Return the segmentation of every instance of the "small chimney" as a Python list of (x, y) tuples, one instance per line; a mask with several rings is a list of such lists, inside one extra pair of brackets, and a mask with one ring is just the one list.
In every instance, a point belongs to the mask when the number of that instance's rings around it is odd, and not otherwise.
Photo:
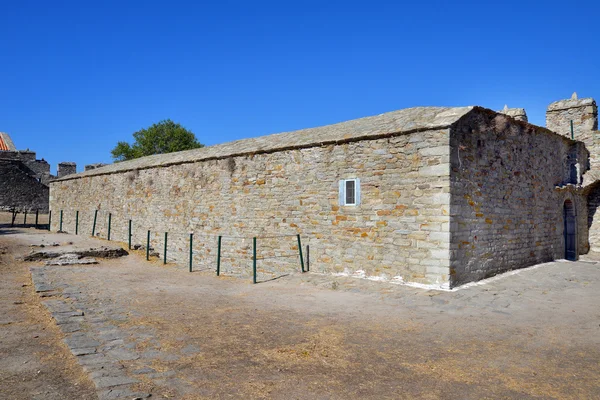
[(62, 162), (58, 164), (58, 167), (57, 172), (58, 178), (61, 178), (68, 175), (74, 174), (78, 173), (76, 171), (76, 163), (72, 162)]

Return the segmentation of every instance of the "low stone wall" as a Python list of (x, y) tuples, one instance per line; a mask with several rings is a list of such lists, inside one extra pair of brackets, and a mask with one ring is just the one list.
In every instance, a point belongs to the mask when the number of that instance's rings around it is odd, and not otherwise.
[(452, 232), (451, 249), (452, 265), (451, 276), (452, 285), (478, 280), (505, 271), (557, 259), (565, 258), (563, 207), (565, 200), (571, 199), (576, 207), (578, 231), (579, 254), (588, 252), (587, 233), (587, 213), (585, 196), (581, 195), (581, 189), (570, 183), (578, 178), (573, 176), (574, 163), (578, 163), (580, 172), (585, 172), (588, 154), (583, 144), (552, 133), (545, 129), (514, 121), (501, 115), (489, 113), (470, 114), (452, 129), (451, 143), (452, 151), (451, 198)]

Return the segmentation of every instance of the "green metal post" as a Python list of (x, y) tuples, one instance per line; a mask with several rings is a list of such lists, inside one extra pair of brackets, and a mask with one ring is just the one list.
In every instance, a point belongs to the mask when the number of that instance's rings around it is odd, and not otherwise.
[(107, 238), (110, 242), (111, 234), (111, 219), (112, 215), (113, 214), (109, 213), (108, 218), (108, 229)]
[(167, 264), (167, 248), (168, 232), (165, 232), (164, 237), (164, 251), (163, 264)]
[(217, 262), (217, 268), (216, 273), (218, 277), (220, 274), (220, 270), (221, 254), (221, 250), (222, 236), (218, 236), (218, 243)]
[(193, 233), (190, 233), (189, 238), (189, 242), (190, 246), (189, 251), (189, 272), (192, 272), (193, 267), (192, 262), (193, 264)]
[(98, 210), (95, 210), (94, 217), (92, 232), (92, 236), (95, 236), (95, 231), (97, 219)]
[(257, 239), (256, 237), (253, 237), (253, 283), (256, 284), (257, 282), (256, 275), (257, 277), (257, 264), (256, 255), (257, 251), (256, 247)]
[(24, 225), (26, 225), (27, 213), (27, 212), (25, 209), (24, 216)]
[(52, 212), (50, 209), (48, 219), (48, 231), (52, 230), (51, 229), (51, 220)]
[(301, 268), (302, 273), (306, 272), (305, 271), (304, 267), (304, 263), (302, 249), (300, 234), (298, 234), (297, 237), (299, 253), (300, 258)]
[(149, 229), (147, 232), (147, 237), (146, 254), (146, 260), (149, 260), (149, 256), (150, 240), (150, 235), (151, 233)]
[(36, 210), (36, 215), (35, 224), (37, 230), (38, 228), (38, 224), (39, 214), (39, 210)]
[(130, 218), (128, 226), (129, 227), (128, 232), (128, 247), (130, 251), (131, 249), (132, 231), (132, 221)]
[(306, 247), (306, 268), (307, 272), (310, 271), (310, 247), (308, 244)]
[(78, 226), (79, 216), (79, 212), (77, 209), (76, 214), (76, 220), (75, 233), (77, 236), (78, 232)]
[(570, 121), (571, 133), (571, 139), (574, 139), (574, 129), (573, 120)]
[(62, 232), (63, 230), (63, 210), (60, 210), (60, 223), (59, 227), (60, 225), (59, 231)]

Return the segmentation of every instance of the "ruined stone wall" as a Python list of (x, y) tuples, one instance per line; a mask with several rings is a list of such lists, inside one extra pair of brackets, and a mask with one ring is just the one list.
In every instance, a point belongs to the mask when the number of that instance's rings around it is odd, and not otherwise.
[[(310, 244), (310, 270), (331, 273), (364, 271), (365, 275), (428, 283), (447, 284), (449, 267), (449, 129), (438, 129), (383, 138), (246, 155), (130, 171), (78, 177), (51, 183), (52, 230), (58, 230), (60, 210), (63, 210), (63, 231), (75, 232), (75, 213), (79, 209), (79, 233), (91, 234), (94, 210), (99, 209), (96, 231), (104, 238), (107, 234), (108, 213), (111, 213), (111, 237), (127, 243), (128, 219), (133, 223), (133, 243), (145, 244), (147, 229), (152, 231), (152, 246), (162, 254), (164, 232), (169, 231), (169, 259), (187, 265), (189, 232), (194, 231), (194, 264), (197, 269), (215, 268), (217, 235), (224, 235), (222, 268), (225, 273), (247, 275), (251, 270), (252, 237), (258, 236), (258, 270), (265, 276), (300, 270), (296, 234), (301, 234), (303, 245)], [(360, 178), (361, 204), (355, 207), (339, 205), (338, 192), (339, 179)]]
[(20, 210), (33, 211), (38, 210), (43, 212), (47, 212), (49, 207), (49, 187), (39, 182), (35, 177), (31, 175), (31, 171), (22, 163), (18, 161), (4, 160), (0, 160), (0, 209), (9, 210), (14, 207)]
[(451, 136), (452, 158), (451, 193), (452, 236), (451, 243), (451, 279), (452, 285), (478, 280), (505, 271), (565, 257), (563, 233), (563, 206), (566, 199), (571, 199), (575, 203), (577, 215), (579, 254), (587, 253), (587, 212), (585, 198), (574, 185), (564, 185), (572, 180), (572, 165), (575, 160), (585, 165), (588, 154), (583, 144), (551, 133), (544, 129), (511, 120), (499, 114), (487, 113), (474, 113), (464, 118), (453, 128)]

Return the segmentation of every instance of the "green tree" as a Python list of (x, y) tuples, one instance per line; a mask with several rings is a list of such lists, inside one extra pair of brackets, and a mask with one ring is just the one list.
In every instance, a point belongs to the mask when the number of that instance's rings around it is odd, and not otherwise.
[(167, 119), (154, 124), (148, 128), (137, 131), (133, 135), (135, 142), (131, 145), (126, 142), (119, 141), (116, 146), (111, 152), (112, 156), (115, 161), (120, 161), (129, 160), (150, 155), (167, 153), (197, 148), (204, 147), (196, 138), (192, 132), (186, 129), (179, 124)]

